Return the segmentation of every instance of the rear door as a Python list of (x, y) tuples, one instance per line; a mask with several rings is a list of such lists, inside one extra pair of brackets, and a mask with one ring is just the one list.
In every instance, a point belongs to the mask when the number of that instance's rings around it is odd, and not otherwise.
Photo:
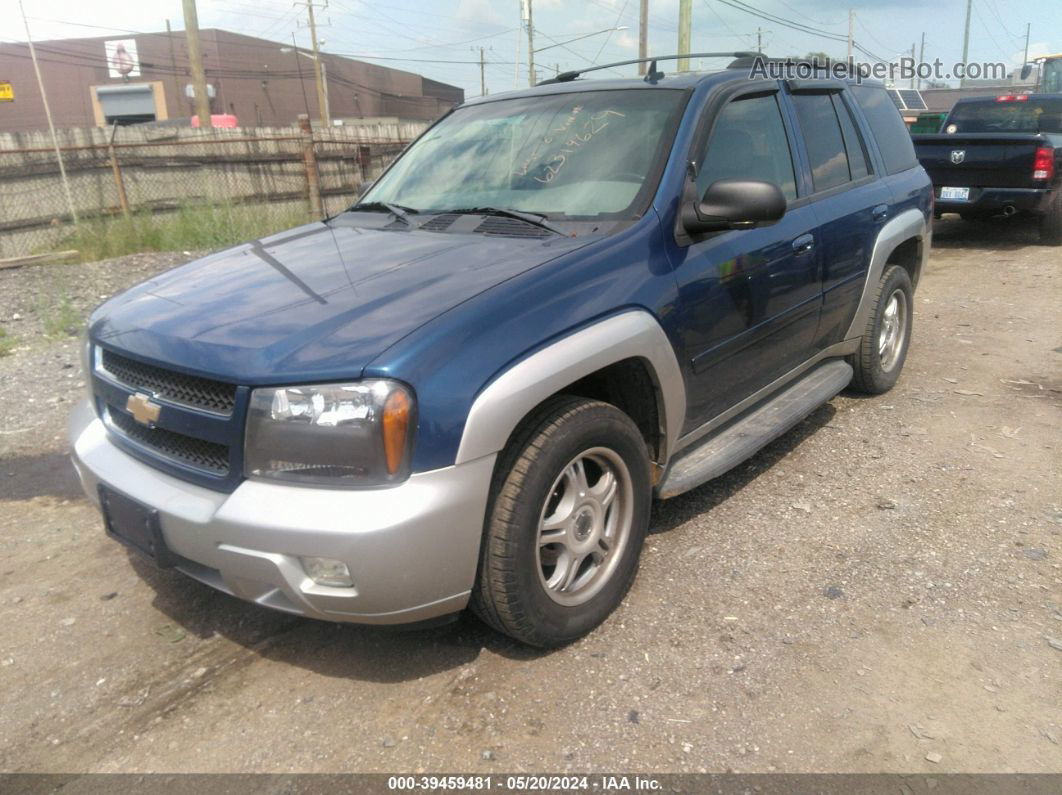
[(804, 84), (797, 82), (790, 86), (788, 101), (799, 130), (810, 183), (807, 187), (820, 226), (822, 310), (814, 344), (816, 351), (841, 340), (859, 301), (876, 237), (888, 219), (892, 197), (888, 187), (876, 172), (869, 150), (844, 96), (844, 84), (838, 81), (816, 81)]
[(815, 210), (800, 201), (792, 132), (780, 107), (777, 84), (766, 90), (760, 85), (730, 99), (715, 116), (704, 119), (712, 125), (692, 147), (690, 158), (696, 165), (695, 194), (700, 197), (712, 182), (723, 178), (760, 179), (779, 185), (790, 205), (780, 222), (760, 228), (722, 231), (701, 236), (680, 250), (675, 271), (680, 290), (674, 325), (682, 339), (688, 373), (688, 430), (692, 430), (771, 382), (810, 356), (821, 304)]

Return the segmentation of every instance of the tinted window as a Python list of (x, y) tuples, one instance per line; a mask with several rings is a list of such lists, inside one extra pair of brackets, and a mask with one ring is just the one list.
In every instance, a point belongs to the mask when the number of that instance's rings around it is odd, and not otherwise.
[(887, 173), (892, 174), (918, 165), (910, 136), (897, 108), (883, 88), (868, 86), (854, 86), (849, 89), (865, 116), (882, 156)]
[(822, 191), (848, 182), (850, 178), (848, 160), (838, 118), (830, 94), (797, 94), (792, 97), (808, 153), (815, 191)]
[(713, 182), (722, 179), (750, 179), (767, 181), (777, 185), (788, 199), (796, 198), (795, 178), (790, 148), (776, 98), (773, 94), (738, 99), (728, 104), (722, 111), (716, 121), (697, 179), (698, 195), (702, 195)]
[(844, 142), (847, 155), (851, 179), (857, 180), (869, 174), (868, 162), (864, 143), (860, 134), (853, 121), (850, 111), (841, 99), (840, 95), (832, 95), (836, 114), (840, 122)]
[(1059, 120), (1062, 115), (1062, 100), (1052, 99), (1029, 100), (1023, 99), (1000, 101), (994, 100), (958, 103), (953, 109), (947, 120), (945, 132), (975, 133), (1018, 132), (1062, 132)]

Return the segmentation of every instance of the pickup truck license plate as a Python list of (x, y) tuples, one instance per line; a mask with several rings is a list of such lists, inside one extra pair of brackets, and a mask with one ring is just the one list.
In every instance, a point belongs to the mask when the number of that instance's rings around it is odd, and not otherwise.
[(161, 568), (168, 568), (174, 564), (163, 537), (157, 511), (105, 486), (100, 483), (99, 494), (105, 527), (107, 534), (151, 559)]
[(969, 193), (970, 189), (967, 187), (942, 187), (939, 198), (942, 200), (965, 201), (969, 200)]

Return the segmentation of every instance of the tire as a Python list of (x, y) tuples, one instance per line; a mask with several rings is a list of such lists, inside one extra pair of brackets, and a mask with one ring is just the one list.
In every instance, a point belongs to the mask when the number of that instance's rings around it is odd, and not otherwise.
[(1040, 244), (1055, 246), (1062, 245), (1062, 188), (1055, 190), (1054, 196), (1045, 213), (1040, 219), (1039, 232)]
[[(874, 306), (861, 339), (859, 350), (848, 359), (855, 372), (850, 386), (853, 390), (869, 394), (881, 394), (890, 390), (895, 384), (902, 370), (906, 358), (912, 331), (913, 290), (909, 276), (904, 268), (894, 265), (886, 267), (877, 287)], [(894, 317), (890, 322), (889, 313)]]
[[(489, 626), (526, 644), (544, 648), (565, 645), (589, 633), (616, 609), (632, 584), (648, 526), (651, 503), (650, 465), (646, 443), (630, 417), (608, 403), (563, 395), (547, 402), (528, 418), (499, 459), (492, 486), (477, 577), (471, 600), (472, 610)], [(609, 483), (616, 484), (609, 500)], [(570, 565), (584, 554), (581, 564)]]

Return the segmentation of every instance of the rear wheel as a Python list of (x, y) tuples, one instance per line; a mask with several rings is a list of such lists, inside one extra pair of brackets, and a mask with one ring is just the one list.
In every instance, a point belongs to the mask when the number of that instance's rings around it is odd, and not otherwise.
[(854, 390), (870, 394), (881, 394), (891, 389), (898, 379), (906, 358), (912, 328), (913, 290), (908, 272), (900, 266), (887, 266), (879, 282), (874, 306), (860, 342), (859, 350), (849, 360), (855, 370), (851, 385)]
[(583, 636), (600, 624), (619, 604), (632, 583), (648, 525), (651, 491), (648, 456), (644, 440), (631, 419), (612, 405), (582, 398), (564, 397), (551, 400), (528, 420), (499, 460), (471, 608), (490, 626), (527, 644), (543, 647), (559, 646)]
[(1062, 245), (1062, 192), (1056, 189), (1053, 199), (1049, 204), (1046, 212), (1040, 219), (1039, 237), (1042, 244), (1055, 246)]

